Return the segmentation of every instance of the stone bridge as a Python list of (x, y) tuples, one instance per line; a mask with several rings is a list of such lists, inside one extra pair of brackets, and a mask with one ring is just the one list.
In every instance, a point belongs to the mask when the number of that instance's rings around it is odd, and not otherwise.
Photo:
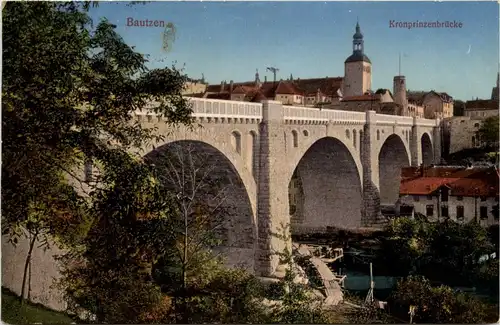
[[(174, 128), (149, 112), (136, 112), (136, 117), (146, 126), (154, 126), (165, 135), (165, 142), (149, 148), (143, 148), (143, 155), (169, 150), (174, 144), (195, 146), (197, 152), (205, 152), (215, 166), (214, 172), (219, 176), (230, 180), (231, 192), (224, 204), (232, 208), (231, 216), (225, 226), (225, 241), (221, 248), (228, 257), (228, 263), (232, 265), (240, 264), (260, 275), (269, 276), (275, 272), (279, 260), (271, 253), (283, 248), (285, 243), (272, 235), (283, 224), (293, 224), (292, 232), (325, 231), (328, 226), (343, 228), (369, 227), (379, 223), (380, 203), (394, 204), (399, 195), (400, 171), (401, 167), (436, 163), (440, 161), (441, 150), (439, 121), (409, 117), (378, 114), (374, 111), (356, 112), (289, 106), (273, 101), (254, 103), (192, 98), (193, 114), (199, 127), (191, 129), (184, 127)], [(298, 208), (290, 218), (289, 187), (293, 177), (299, 189)]]

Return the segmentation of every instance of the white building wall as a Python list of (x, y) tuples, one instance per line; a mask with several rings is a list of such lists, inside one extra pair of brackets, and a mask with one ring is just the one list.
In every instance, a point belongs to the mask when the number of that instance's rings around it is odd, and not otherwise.
[[(486, 226), (494, 225), (499, 223), (498, 219), (494, 218), (491, 212), (493, 208), (499, 202), (493, 197), (486, 198), (486, 201), (482, 201), (480, 197), (462, 197), (461, 202), (457, 196), (449, 196), (449, 199), (447, 203), (449, 218), (454, 221), (459, 222), (457, 219), (457, 206), (464, 206), (464, 218), (462, 222), (466, 223), (472, 221), (475, 216), (475, 208), (477, 208), (477, 218), (481, 225)], [(426, 209), (427, 205), (434, 205), (434, 211), (433, 216), (428, 219), (432, 221), (438, 221), (438, 202), (437, 197), (433, 196), (431, 200), (427, 196), (409, 195), (401, 196), (401, 204), (412, 205), (415, 213), (420, 213), (426, 216)], [(487, 207), (487, 219), (481, 219), (481, 207)], [(447, 202), (442, 202), (443, 206)]]

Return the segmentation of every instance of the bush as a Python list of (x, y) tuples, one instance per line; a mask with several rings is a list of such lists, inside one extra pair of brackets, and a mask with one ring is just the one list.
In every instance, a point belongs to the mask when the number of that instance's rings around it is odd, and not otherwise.
[(411, 306), (415, 306), (415, 314), (413, 318), (414, 322), (419, 323), (481, 323), (487, 321), (487, 311), (488, 305), (476, 298), (466, 293), (458, 293), (448, 286), (432, 287), (429, 281), (423, 277), (419, 276), (415, 277), (411, 276), (399, 282), (389, 301), (391, 308), (398, 317), (408, 319), (408, 311)]

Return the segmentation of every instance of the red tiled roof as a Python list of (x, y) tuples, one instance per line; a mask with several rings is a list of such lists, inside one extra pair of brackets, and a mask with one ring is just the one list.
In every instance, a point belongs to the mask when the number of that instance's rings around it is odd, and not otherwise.
[(242, 87), (244, 86), (238, 85), (237, 86), (233, 88), (233, 94), (246, 94), (247, 91)]
[(408, 91), (407, 94), (407, 98), (409, 103), (414, 103), (418, 105), (421, 105), (423, 101), (423, 97), (425, 96), (426, 92), (422, 91)]
[(499, 101), (497, 100), (474, 100), (470, 101), (467, 101), (465, 105), (465, 110), (472, 110), (485, 109), (483, 110), (499, 109)]
[(212, 94), (207, 94), (206, 98), (209, 99), (215, 99), (226, 100), (230, 100), (231, 98), (230, 94), (228, 93), (216, 93)]
[(304, 93), (308, 94), (312, 94), (316, 95), (318, 88), (322, 94), (334, 98), (338, 97), (337, 91), (342, 88), (343, 78), (341, 77), (327, 77), (325, 78), (299, 79), (293, 81)]
[(425, 95), (434, 95), (439, 97), (442, 101), (447, 102), (452, 102), (453, 100), (453, 98), (447, 94), (448, 93), (442, 92), (431, 91)]
[(342, 102), (347, 101), (380, 101), (380, 96), (382, 95), (378, 94), (369, 95), (371, 94), (366, 94), (364, 95), (358, 96), (354, 96), (346, 97), (342, 98)]
[(192, 93), (194, 94), (190, 94), (184, 95), (187, 97), (203, 98), (204, 94), (205, 93)]
[(250, 101), (253, 102), (260, 102), (267, 99), (266, 96), (263, 95), (262, 92), (259, 91)]
[(276, 94), (297, 95), (304, 95), (304, 92), (299, 89), (293, 82), (287, 81), (280, 81), (275, 91)]
[[(339, 77), (333, 78), (325, 78), (301, 79), (282, 81), (261, 83), (260, 91), (268, 98), (274, 98), (276, 94), (291, 94), (316, 96), (319, 88), (320, 94), (334, 98), (338, 97), (337, 91), (342, 87), (343, 78)], [(253, 80), (249, 82), (237, 83), (233, 83), (233, 93), (244, 94), (254, 93), (259, 89)], [(206, 88), (208, 93), (221, 93), (221, 84), (216, 84), (214, 85), (210, 85)], [(229, 92), (230, 84), (225, 84), (223, 92)]]
[(448, 186), (451, 190), (451, 195), (456, 196), (488, 196), (490, 197), (499, 195), (499, 175), (495, 168), (474, 168), (456, 167), (432, 168), (410, 167), (402, 169), (402, 180), (400, 186), (400, 194), (405, 195), (429, 195), (442, 186)]

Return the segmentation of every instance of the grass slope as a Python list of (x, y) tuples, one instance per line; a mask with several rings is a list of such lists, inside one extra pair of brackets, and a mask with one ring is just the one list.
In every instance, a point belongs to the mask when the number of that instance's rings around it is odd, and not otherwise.
[(40, 323), (45, 324), (70, 324), (76, 322), (67, 315), (63, 313), (54, 311), (40, 305), (27, 302), (25, 302), (22, 308), (18, 296), (7, 289), (2, 287), (1, 312), (1, 321), (8, 324), (17, 324), (15, 325)]

